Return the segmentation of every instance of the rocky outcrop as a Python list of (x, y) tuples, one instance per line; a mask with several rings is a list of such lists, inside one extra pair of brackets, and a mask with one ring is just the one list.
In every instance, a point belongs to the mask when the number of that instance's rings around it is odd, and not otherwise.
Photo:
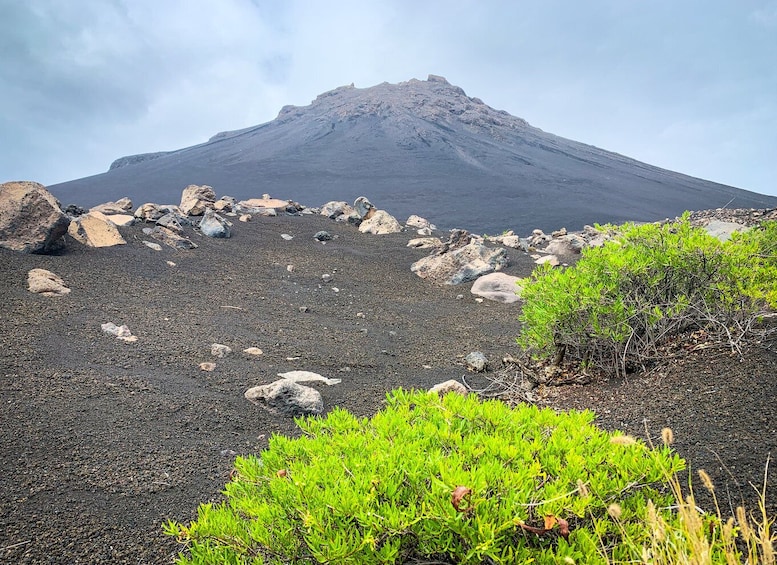
[(479, 278), (474, 282), (470, 293), (494, 301), (505, 303), (514, 303), (520, 299), (520, 287), (517, 285), (524, 279), (502, 273), (490, 273)]
[(0, 246), (23, 253), (48, 253), (58, 250), (64, 244), (63, 237), (67, 231), (70, 220), (62, 211), (58, 202), (44, 186), (38, 183), (27, 181), (0, 183)]
[(71, 291), (65, 284), (62, 278), (50, 271), (43, 269), (38, 268), (28, 271), (28, 290), (34, 293), (41, 294), (45, 296), (63, 296), (69, 294)]
[(377, 210), (371, 209), (371, 213), (359, 224), (359, 232), (380, 235), (402, 232), (402, 226), (394, 217), (384, 210)]
[(91, 211), (72, 220), (68, 232), (76, 241), (90, 247), (107, 247), (126, 244), (126, 242), (119, 232), (115, 224), (105, 215), (97, 211)]
[(507, 259), (504, 249), (498, 248), (492, 249), (480, 242), (474, 240), (470, 234), (464, 230), (453, 230), (449, 239), (438, 252), (413, 263), (410, 269), (420, 277), (437, 283), (454, 285), (475, 280), (484, 274), (499, 270), (507, 265)]
[(180, 208), (184, 215), (198, 216), (203, 215), (206, 209), (212, 208), (216, 200), (216, 194), (212, 187), (205, 185), (189, 185), (183, 190), (181, 199)]

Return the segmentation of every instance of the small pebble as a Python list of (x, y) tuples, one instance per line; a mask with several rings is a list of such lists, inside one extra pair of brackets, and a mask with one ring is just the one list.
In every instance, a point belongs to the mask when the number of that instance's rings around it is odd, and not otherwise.
[(211, 362), (205, 362), (199, 364), (199, 369), (206, 372), (211, 372), (216, 369), (216, 364)]

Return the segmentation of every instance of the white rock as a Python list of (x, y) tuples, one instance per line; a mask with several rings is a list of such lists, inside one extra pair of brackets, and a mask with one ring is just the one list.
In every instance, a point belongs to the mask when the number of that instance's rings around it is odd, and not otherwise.
[(198, 366), (201, 371), (210, 372), (214, 371), (216, 367), (216, 363), (210, 362), (203, 362), (198, 365)]
[(359, 226), (360, 233), (368, 233), (378, 235), (402, 232), (402, 227), (398, 221), (386, 211), (382, 210), (376, 210), (369, 218), (364, 220)]
[(273, 383), (250, 388), (244, 394), (245, 398), (253, 403), (264, 407), (273, 412), (292, 417), (307, 415), (315, 415), (323, 413), (323, 401), (320, 393), (315, 389), (301, 385), (288, 379), (281, 379)]
[(466, 386), (459, 382), (453, 379), (452, 379), (433, 386), (429, 391), (429, 393), (436, 393), (442, 396), (449, 393), (457, 393), (466, 396), (469, 392)]
[(470, 292), (475, 295), (480, 296), (495, 301), (503, 303), (512, 303), (518, 301), (520, 297), (520, 288), (517, 284), (524, 279), (502, 273), (491, 273), (478, 278), (474, 283)]
[(143, 240), (142, 243), (153, 250), (157, 251), (161, 251), (162, 249), (161, 245), (157, 243)]
[(341, 383), (341, 379), (336, 379), (326, 378), (319, 374), (308, 371), (296, 370), (283, 373), (278, 373), (277, 375), (282, 378), (294, 382), (309, 382), (316, 381), (323, 382), (329, 386)]
[(547, 263), (554, 267), (560, 265), (560, 262), (557, 256), (553, 255), (548, 255), (537, 258), (534, 262), (539, 265)]
[(211, 354), (216, 357), (223, 358), (230, 354), (232, 350), (229, 346), (221, 344), (215, 343), (211, 345)]
[(249, 355), (255, 356), (259, 356), (263, 354), (263, 350), (257, 347), (250, 347), (245, 349), (244, 348), (243, 352)]
[(118, 339), (127, 342), (133, 342), (137, 341), (137, 337), (133, 335), (127, 325), (118, 326), (111, 322), (106, 322), (108, 323), (101, 324), (101, 328), (104, 333), (115, 336)]

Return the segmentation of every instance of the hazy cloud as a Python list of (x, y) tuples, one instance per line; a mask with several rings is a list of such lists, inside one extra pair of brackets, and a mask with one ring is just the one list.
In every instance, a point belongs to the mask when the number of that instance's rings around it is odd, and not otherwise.
[(777, 131), (777, 1), (675, 1), (630, 2), (602, 0), (580, 3), (569, 0), (523, 1), (437, 1), (377, 0), (372, 2), (293, 0), (189, 0), (70, 0), (0, 0), (0, 131), (0, 180), (28, 178), (49, 184), (104, 171), (113, 159), (127, 154), (178, 148), (202, 142), (219, 131), (241, 128), (271, 120), (284, 104), (306, 105), (320, 93), (353, 81), (358, 88), (439, 74), (490, 105), (524, 118), (542, 129), (692, 175), (775, 194)]

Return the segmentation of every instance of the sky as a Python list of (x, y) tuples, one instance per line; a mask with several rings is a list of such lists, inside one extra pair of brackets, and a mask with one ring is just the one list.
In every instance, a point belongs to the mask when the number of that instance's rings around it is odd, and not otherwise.
[(218, 132), (253, 126), (274, 119), (283, 105), (307, 105), (319, 94), (352, 82), (359, 88), (439, 74), (495, 109), (509, 112), (546, 131), (679, 172), (757, 192), (777, 195), (777, 0), (437, 0), (0, 0), (0, 181), (33, 180), (48, 185), (105, 172), (113, 160), (125, 155), (182, 148), (204, 142)]

